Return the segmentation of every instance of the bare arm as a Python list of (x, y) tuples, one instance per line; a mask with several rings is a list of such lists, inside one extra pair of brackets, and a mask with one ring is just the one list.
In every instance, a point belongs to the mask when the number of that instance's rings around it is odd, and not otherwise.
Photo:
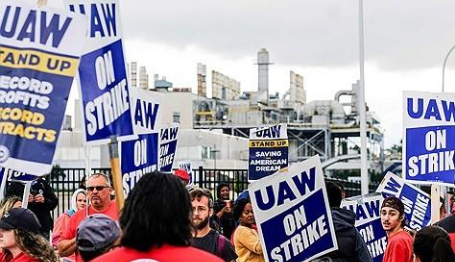
[(57, 246), (58, 250), (58, 254), (62, 257), (66, 257), (71, 255), (74, 253), (75, 253), (77, 247), (76, 244), (76, 238), (72, 238), (74, 239), (65, 240), (61, 240), (58, 244)]

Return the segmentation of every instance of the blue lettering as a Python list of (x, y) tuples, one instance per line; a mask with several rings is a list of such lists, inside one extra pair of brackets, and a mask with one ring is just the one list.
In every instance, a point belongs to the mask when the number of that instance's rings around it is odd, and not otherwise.
[[(116, 36), (117, 34), (116, 28), (115, 5), (113, 2), (111, 5), (111, 9), (109, 9), (109, 4), (101, 5), (103, 14), (105, 21), (106, 26), (108, 33), (108, 35), (113, 36), (111, 35)], [(111, 32), (112, 29), (113, 35)]]
[(162, 129), (160, 133), (160, 137), (161, 141), (170, 140), (172, 140), (176, 139), (178, 131), (178, 127), (174, 127), (176, 128), (170, 128)]
[(439, 111), (436, 100), (434, 99), (430, 99), (426, 111), (424, 118), (426, 119), (430, 119), (430, 117), (434, 117), (438, 120), (441, 120), (440, 112)]
[(10, 24), (11, 24), (11, 29), (8, 31), (7, 32), (6, 26), (9, 16), (11, 8), (11, 6), (7, 6), (5, 12), (0, 29), (0, 35), (6, 38), (12, 38), (16, 30), (18, 20), (21, 9), (21, 7), (16, 7), (13, 20)]
[(412, 98), (408, 98), (407, 101), (407, 107), (408, 115), (412, 118), (420, 118), (423, 114), (423, 99), (421, 98), (417, 99), (417, 110), (415, 113), (413, 110), (413, 103), (414, 99)]
[(95, 35), (98, 31), (100, 33), (101, 37), (105, 37), (105, 35), (101, 22), (101, 18), (100, 18), (96, 4), (92, 4), (91, 7), (91, 19), (90, 24), (91, 22), (90, 31), (90, 37), (95, 37)]
[(287, 181), (284, 181), (280, 182), (278, 190), (278, 200), (277, 205), (282, 205), (284, 202), (284, 200), (288, 199), (291, 201), (296, 199), (296, 197), (292, 191), (292, 190), (286, 182)]
[(269, 202), (265, 203), (260, 190), (255, 191), (254, 193), (258, 207), (262, 210), (267, 210), (273, 207), (275, 202), (275, 197), (272, 186), (267, 186), (266, 189), (268, 197), (268, 201)]
[(369, 216), (372, 217), (379, 217), (380, 204), (380, 200), (374, 200), (376, 201), (366, 202), (365, 205), (366, 206)]
[(35, 41), (35, 30), (34, 30), (36, 26), (36, 12), (35, 10), (31, 10), (27, 17), (21, 30), (17, 38), (18, 40), (22, 40), (26, 38), (30, 39), (31, 43)]
[(60, 21), (60, 16), (57, 14), (53, 15), (51, 20), (49, 24), (46, 24), (46, 12), (42, 12), (41, 15), (41, 26), (40, 43), (42, 44), (46, 44), (50, 36), (52, 35), (52, 47), (57, 47), (59, 46), (62, 39), (72, 20), (72, 18), (71, 17), (67, 17), (64, 22), (61, 29), (59, 25)]
[(178, 131), (178, 130), (177, 126), (176, 128), (170, 128), (170, 139), (172, 140), (176, 139)]
[(305, 195), (307, 190), (312, 191), (314, 192), (316, 179), (315, 180), (316, 171), (315, 167), (313, 167), (309, 169), (309, 173), (308, 175), (305, 171), (300, 174), (300, 178), (299, 180), (299, 175), (295, 175), (292, 179), (298, 190), (301, 195)]
[(158, 112), (159, 105), (157, 104), (153, 105), (152, 103), (147, 103), (146, 101), (142, 101), (139, 99), (137, 99), (135, 114), (135, 123), (142, 126), (150, 129), (154, 129), (157, 116)]
[(445, 102), (444, 100), (440, 102), (442, 102), (442, 106), (444, 111), (445, 119), (447, 121), (455, 121), (455, 106), (454, 102), (450, 101), (448, 104), (446, 100)]
[(358, 206), (357, 209), (356, 215), (357, 219), (364, 219), (368, 218), (364, 210), (363, 211), (363, 206)]
[(389, 181), (390, 182), (385, 185), (385, 190), (392, 191), (390, 192), (398, 193), (398, 191), (401, 186), (392, 176)]

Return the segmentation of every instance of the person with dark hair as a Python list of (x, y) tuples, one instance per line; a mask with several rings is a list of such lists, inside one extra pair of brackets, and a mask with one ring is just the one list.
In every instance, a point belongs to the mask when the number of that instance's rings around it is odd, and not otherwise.
[(122, 231), (121, 242), (121, 247), (116, 249), (97, 258), (92, 262), (127, 262), (139, 260), (154, 260), (162, 262), (182, 261), (189, 262), (222, 262), (222, 260), (214, 255), (191, 246), (192, 233), (191, 210), (191, 204), (188, 192), (182, 182), (174, 175), (156, 171), (142, 176), (128, 196), (120, 218), (120, 226)]
[(429, 226), (418, 231), (415, 237), (413, 246), (414, 250), (415, 258), (415, 262), (455, 262), (455, 257), (454, 252), (451, 247), (451, 242), (449, 237), (446, 231), (440, 227), (434, 226)]
[(120, 229), (115, 221), (103, 214), (95, 214), (89, 216), (83, 220), (77, 229), (77, 235), (76, 240), (78, 251), (85, 262), (89, 262), (99, 256), (110, 251), (118, 245), (120, 241)]
[(233, 239), (235, 250), (238, 256), (238, 262), (265, 262), (261, 242), (257, 231), (253, 227), (255, 221), (252, 207), (251, 202), (249, 198), (244, 198), (239, 200), (238, 200), (234, 206), (234, 217), (239, 221), (239, 225), (235, 231), (233, 235)]
[(413, 238), (408, 232), (404, 230), (405, 221), (404, 206), (401, 200), (393, 195), (384, 199), (380, 210), (381, 222), (383, 228), (386, 232), (388, 240), (387, 246), (383, 258), (383, 262), (412, 262), (412, 252)]
[[(40, 177), (35, 180), (31, 182), (30, 192), (28, 202), (28, 207), (37, 217), (41, 225), (40, 233), (48, 240), (50, 232), (53, 228), (54, 223), (53, 219), (51, 215), (51, 211), (57, 207), (58, 203), (58, 198), (49, 184), (47, 180), (42, 177)], [(24, 184), (19, 181), (11, 181), (7, 187), (5, 196), (16, 196), (22, 199), (24, 191)]]
[(221, 234), (209, 226), (209, 220), (213, 213), (213, 202), (210, 193), (205, 190), (197, 188), (190, 192), (190, 196), (193, 212), (193, 225), (195, 228), (193, 235), (192, 245), (196, 247), (216, 255), (227, 262), (234, 262), (237, 256), (231, 243)]
[(324, 258), (338, 259), (335, 261), (345, 261), (368, 262), (372, 261), (369, 251), (364, 240), (355, 227), (356, 214), (351, 211), (340, 207), (343, 196), (341, 188), (335, 183), (327, 181), (326, 184), (328, 199), (335, 231), (335, 233), (338, 245), (338, 250), (333, 251), (325, 255)]
[(232, 209), (233, 201), (229, 200), (230, 186), (225, 183), (220, 183), (217, 188), (217, 199), (214, 204), (214, 213), (213, 218), (218, 221), (221, 226), (222, 233), (226, 238), (230, 238), (236, 226), (236, 222), (233, 215)]
[(61, 236), (61, 241), (57, 244), (59, 255), (63, 257), (68, 257), (75, 258), (74, 253), (77, 256), (76, 261), (83, 261), (78, 252), (77, 254), (76, 238), (77, 228), (79, 225), (87, 216), (99, 213), (104, 214), (112, 218), (113, 220), (118, 221), (118, 212), (116, 204), (110, 200), (110, 195), (112, 190), (109, 177), (103, 173), (95, 173), (88, 178), (87, 183), (87, 197), (90, 201), (90, 205), (86, 208), (79, 210), (71, 217), (67, 227)]
[(0, 248), (3, 250), (0, 253), (0, 262), (58, 262), (60, 261), (51, 247), (48, 241), (41, 235), (39, 233), (41, 226), (37, 218), (33, 212), (27, 209), (19, 208), (14, 208), (4, 214), (0, 221)]

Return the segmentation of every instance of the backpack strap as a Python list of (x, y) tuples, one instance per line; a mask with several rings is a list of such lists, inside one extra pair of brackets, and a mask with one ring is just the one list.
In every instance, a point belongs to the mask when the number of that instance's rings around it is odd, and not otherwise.
[(224, 250), (225, 245), (225, 241), (223, 236), (217, 232), (218, 233), (217, 236), (217, 248), (218, 254), (220, 254), (221, 255), (223, 250)]

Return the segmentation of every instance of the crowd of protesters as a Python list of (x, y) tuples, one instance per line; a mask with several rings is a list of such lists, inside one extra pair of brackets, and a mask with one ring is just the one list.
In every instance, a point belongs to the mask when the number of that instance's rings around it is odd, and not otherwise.
[[(218, 184), (215, 200), (211, 191), (193, 186), (188, 187), (189, 177), (182, 169), (174, 175), (158, 172), (151, 173), (142, 177), (127, 197), (123, 210), (119, 213), (111, 198), (112, 188), (110, 178), (100, 172), (87, 177), (85, 188), (76, 190), (71, 196), (71, 208), (58, 217), (54, 226), (50, 213), (58, 201), (47, 181), (41, 178), (33, 183), (27, 209), (22, 208), (23, 185), (11, 184), (6, 197), (0, 203), (0, 262), (90, 262), (126, 262), (139, 260), (169, 262), (173, 261), (240, 262), (265, 262), (261, 240), (257, 229), (251, 202), (246, 192), (233, 202), (229, 197), (231, 190), (228, 184)], [(404, 205), (398, 197), (388, 197), (383, 200), (380, 211), (381, 223), (387, 235), (387, 244), (382, 262), (455, 262), (455, 215), (450, 215), (434, 225), (422, 229), (415, 234), (405, 228)], [(326, 254), (314, 261), (351, 261), (366, 262), (373, 261), (363, 239), (355, 227), (355, 213), (339, 207), (345, 195), (341, 184), (326, 182), (326, 188), (339, 249)]]

